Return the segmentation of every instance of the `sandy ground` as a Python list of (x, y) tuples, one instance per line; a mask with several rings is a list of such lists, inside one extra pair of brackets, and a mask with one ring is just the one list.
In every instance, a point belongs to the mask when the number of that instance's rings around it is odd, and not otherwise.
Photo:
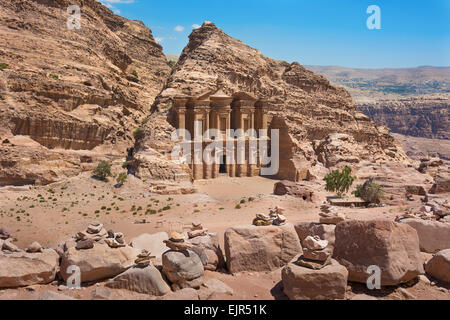
[[(137, 179), (130, 178), (121, 188), (116, 188), (114, 181), (104, 182), (93, 179), (86, 173), (63, 182), (43, 187), (33, 187), (29, 190), (11, 190), (7, 188), (0, 189), (0, 225), (9, 227), (19, 247), (24, 248), (35, 240), (47, 247), (53, 247), (86, 227), (92, 220), (101, 221), (107, 229), (123, 232), (128, 240), (143, 233), (186, 231), (194, 220), (199, 221), (211, 232), (217, 232), (223, 249), (223, 233), (229, 226), (250, 225), (256, 213), (267, 213), (271, 207), (280, 206), (286, 209), (286, 216), (289, 222), (305, 221), (318, 222), (319, 205), (329, 194), (324, 192), (318, 194), (318, 202), (312, 203), (288, 196), (273, 196), (273, 187), (276, 180), (259, 177), (247, 178), (223, 178), (195, 182), (198, 193), (187, 195), (156, 195), (149, 192), (147, 187)], [(207, 272), (206, 277), (214, 277), (222, 280), (234, 289), (235, 295), (226, 299), (285, 299), (281, 286), (281, 270), (268, 273), (249, 273), (234, 275)], [(339, 208), (350, 218), (364, 219), (381, 218), (393, 219), (406, 208), (394, 206), (373, 209), (359, 208)], [(450, 299), (449, 288), (442, 285), (434, 286), (420, 282), (407, 289), (418, 299)], [(35, 286), (32, 290), (25, 288), (9, 290), (0, 290), (0, 299), (34, 299), (41, 290), (58, 290), (56, 285)], [(94, 285), (79, 290), (62, 293), (81, 299), (89, 299)], [(148, 299), (148, 296), (116, 290), (114, 297), (118, 299)], [(406, 297), (401, 293), (388, 291), (378, 297), (385, 299), (400, 299)], [(357, 286), (353, 288), (349, 286), (349, 296), (364, 290)], [(146, 224), (136, 224), (135, 220), (146, 219)]]

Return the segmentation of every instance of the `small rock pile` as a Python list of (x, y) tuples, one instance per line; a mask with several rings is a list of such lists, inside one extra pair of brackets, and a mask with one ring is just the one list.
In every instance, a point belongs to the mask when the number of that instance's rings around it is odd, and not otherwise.
[(285, 224), (287, 219), (286, 218), (283, 214), (284, 214), (285, 209), (280, 207), (274, 207), (276, 208), (270, 210), (269, 216), (268, 216), (264, 214), (256, 214), (256, 216), (252, 223), (253, 225), (258, 226), (266, 226), (273, 225), (280, 226)]
[(151, 261), (151, 258), (155, 258), (155, 256), (151, 256), (149, 251), (145, 249), (142, 249), (140, 254), (138, 254), (137, 258), (135, 261), (135, 267), (140, 268), (144, 268), (150, 265)]
[(450, 223), (450, 205), (449, 200), (445, 199), (433, 199), (420, 207), (418, 210), (413, 208), (405, 209), (404, 213), (396, 217), (396, 221), (400, 222), (405, 219), (418, 219), (427, 220), (438, 221), (446, 223)]
[(319, 213), (320, 217), (320, 223), (327, 224), (336, 224), (345, 220), (346, 216), (343, 214), (338, 212), (338, 208), (334, 206), (329, 205), (325, 203), (324, 202), (321, 206), (321, 212)]
[(192, 248), (191, 244), (186, 242), (184, 237), (183, 234), (176, 232), (172, 232), (170, 235), (168, 240), (164, 240), (163, 242), (165, 243), (167, 247), (174, 251), (185, 251), (188, 249)]
[(93, 222), (87, 227), (86, 231), (81, 231), (76, 234), (73, 238), (75, 243), (66, 242), (66, 246), (75, 246), (77, 250), (81, 250), (90, 249), (94, 247), (94, 243), (96, 242), (101, 244), (106, 243), (109, 247), (114, 248), (125, 247), (126, 245), (123, 233), (119, 232), (115, 232), (112, 230), (107, 231), (104, 227), (102, 223), (98, 222)]
[(319, 270), (323, 268), (331, 263), (331, 257), (332, 253), (330, 249), (327, 247), (329, 242), (327, 240), (323, 240), (318, 236), (307, 236), (303, 242), (303, 255), (299, 257), (297, 261), (298, 265), (315, 270)]
[(208, 235), (208, 229), (204, 229), (201, 223), (199, 222), (193, 222), (192, 224), (191, 231), (188, 232), (188, 235), (189, 239), (192, 239), (196, 237)]

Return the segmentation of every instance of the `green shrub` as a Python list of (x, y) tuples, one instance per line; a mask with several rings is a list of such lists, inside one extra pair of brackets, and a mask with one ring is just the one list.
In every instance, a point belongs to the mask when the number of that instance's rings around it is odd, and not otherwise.
[(338, 196), (341, 196), (348, 191), (353, 183), (357, 178), (351, 175), (352, 169), (347, 166), (341, 170), (335, 170), (325, 176), (324, 180), (326, 181), (326, 190), (330, 192), (337, 192)]
[(122, 164), (122, 168), (125, 169), (128, 167), (128, 161), (124, 161)]
[(136, 78), (138, 78), (138, 74), (136, 70), (132, 70), (131, 74)]
[(103, 180), (104, 180), (109, 176), (111, 176), (111, 165), (107, 162), (102, 160), (94, 170), (93, 172), (95, 176)]
[(123, 184), (127, 179), (127, 174), (123, 172), (121, 172), (118, 176), (116, 180), (116, 181), (119, 185), (123, 185)]
[(169, 67), (173, 68), (176, 64), (176, 62), (172, 60), (169, 60), (166, 62)]
[(49, 74), (49, 77), (53, 79), (58, 80), (59, 78), (59, 76), (55, 74)]
[(380, 204), (382, 199), (384, 198), (384, 194), (381, 186), (373, 182), (371, 178), (364, 183), (360, 189), (360, 197), (364, 200), (368, 202), (376, 204)]
[(0, 69), (3, 70), (8, 68), (8, 65), (4, 63), (0, 63)]
[(362, 185), (357, 185), (356, 190), (351, 193), (355, 195), (355, 197), (361, 197), (361, 191)]

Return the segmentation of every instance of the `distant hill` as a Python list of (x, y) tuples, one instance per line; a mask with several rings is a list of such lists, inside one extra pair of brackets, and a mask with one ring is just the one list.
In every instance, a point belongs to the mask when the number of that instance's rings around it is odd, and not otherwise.
[(418, 137), (437, 139), (450, 139), (450, 124), (448, 118), (450, 106), (450, 67), (438, 67), (424, 66), (415, 68), (395, 69), (355, 69), (336, 66), (304, 66), (309, 70), (321, 74), (330, 80), (334, 84), (346, 87), (354, 99), (358, 109), (378, 123), (388, 126), (393, 132)]
[(446, 93), (450, 93), (450, 67), (441, 67), (423, 66), (415, 68), (383, 69), (355, 69), (337, 66), (304, 66), (309, 70), (323, 75), (328, 78), (331, 82), (342, 85), (353, 90), (352, 94), (356, 94), (359, 90), (368, 91), (381, 94), (398, 94), (400, 95)]

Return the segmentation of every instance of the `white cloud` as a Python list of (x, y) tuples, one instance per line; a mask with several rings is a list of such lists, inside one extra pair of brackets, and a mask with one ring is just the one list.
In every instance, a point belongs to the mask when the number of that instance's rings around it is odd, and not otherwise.
[(114, 12), (116, 14), (120, 14), (121, 12), (120, 10), (113, 6), (115, 5), (112, 4), (131, 4), (135, 2), (135, 0), (96, 0), (98, 1)]
[(159, 43), (160, 43), (165, 39), (162, 37), (155, 37), (155, 41)]
[(175, 31), (180, 32), (184, 31), (184, 27), (179, 25), (175, 27), (174, 30)]
[(197, 24), (193, 24), (192, 27), (193, 29), (197, 29), (201, 27), (201, 26)]

